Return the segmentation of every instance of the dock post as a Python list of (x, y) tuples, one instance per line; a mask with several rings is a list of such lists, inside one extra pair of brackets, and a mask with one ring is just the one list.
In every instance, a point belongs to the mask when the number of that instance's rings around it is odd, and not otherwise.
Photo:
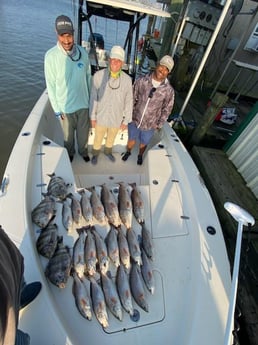
[(189, 139), (188, 146), (191, 147), (199, 144), (205, 135), (208, 129), (211, 125), (212, 124), (221, 108), (224, 106), (228, 99), (228, 96), (217, 92), (211, 101), (211, 102), (203, 116), (199, 122), (197, 126), (193, 131)]

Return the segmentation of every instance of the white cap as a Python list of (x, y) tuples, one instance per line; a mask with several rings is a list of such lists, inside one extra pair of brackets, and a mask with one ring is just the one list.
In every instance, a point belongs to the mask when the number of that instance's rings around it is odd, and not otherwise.
[(172, 70), (174, 65), (174, 61), (172, 57), (168, 55), (166, 55), (160, 60), (159, 64), (166, 67), (167, 68), (170, 73), (171, 71)]
[(124, 62), (125, 58), (125, 53), (124, 49), (120, 46), (113, 46), (110, 53), (110, 58), (114, 59), (118, 59)]

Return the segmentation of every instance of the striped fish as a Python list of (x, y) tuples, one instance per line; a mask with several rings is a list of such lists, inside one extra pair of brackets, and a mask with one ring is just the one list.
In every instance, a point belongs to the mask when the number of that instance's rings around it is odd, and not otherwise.
[(33, 223), (40, 227), (41, 228), (45, 228), (51, 220), (52, 220), (56, 213), (56, 203), (55, 199), (51, 196), (46, 195), (42, 201), (33, 209), (31, 215)]
[(50, 259), (47, 265), (45, 272), (46, 277), (48, 278), (50, 282), (60, 288), (65, 288), (67, 282), (70, 275), (71, 265), (71, 257), (69, 252), (69, 248), (66, 247), (63, 242), (63, 238), (61, 235), (58, 239), (57, 247), (54, 254)]
[(57, 177), (55, 173), (51, 174), (47, 174), (50, 178), (50, 180), (48, 184), (47, 189), (48, 194), (61, 200), (65, 199), (68, 193), (68, 189), (70, 186), (70, 184), (67, 184), (62, 177), (58, 176)]
[(51, 258), (53, 255), (55, 251), (57, 245), (58, 239), (58, 228), (57, 224), (49, 223), (46, 227), (42, 229), (38, 238), (36, 242), (36, 246), (39, 254), (47, 258)]

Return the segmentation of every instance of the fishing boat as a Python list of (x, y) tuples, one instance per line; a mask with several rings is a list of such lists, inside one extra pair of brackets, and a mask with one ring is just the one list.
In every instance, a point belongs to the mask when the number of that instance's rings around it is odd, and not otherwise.
[[(127, 162), (122, 161), (121, 154), (126, 151), (127, 133), (122, 132), (117, 136), (113, 152), (116, 159), (115, 163), (108, 160), (104, 155), (100, 155), (97, 166), (86, 162), (76, 153), (71, 164), (66, 150), (63, 146), (62, 130), (58, 119), (54, 117), (46, 91), (44, 91), (29, 115), (15, 143), (7, 165), (1, 187), (0, 205), (1, 225), (20, 250), (24, 257), (26, 282), (38, 281), (42, 282), (42, 290), (36, 299), (28, 306), (20, 311), (19, 328), (31, 336), (31, 344), (80, 345), (84, 344), (91, 345), (99, 343), (103, 345), (133, 344), (214, 345), (223, 344), (224, 340), (229, 306), (231, 283), (230, 268), (221, 227), (212, 200), (199, 172), (186, 149), (169, 123), (165, 124), (162, 132), (155, 136), (146, 152), (142, 166), (137, 164), (137, 146)], [(132, 298), (133, 314), (131, 315), (123, 309), (121, 320), (117, 319), (107, 307), (108, 325), (102, 326), (92, 312), (92, 320), (87, 320), (80, 313), (76, 305), (73, 290), (74, 280), (72, 274), (62, 289), (50, 282), (45, 273), (49, 260), (38, 253), (36, 243), (41, 231), (32, 218), (32, 212), (46, 196), (52, 173), (63, 179), (69, 187), (69, 191), (79, 202), (81, 189), (101, 188), (106, 185), (118, 201), (119, 186), (122, 182), (128, 186), (137, 186), (143, 201), (144, 217), (144, 225), (150, 234), (154, 249), (154, 256), (152, 260), (153, 288), (150, 293), (143, 280), (143, 296), (148, 306), (145, 310)], [(78, 225), (74, 223), (69, 232), (65, 229), (62, 220), (62, 212), (63, 202), (56, 202), (55, 217), (59, 235), (72, 256), (73, 247), (78, 237)], [(128, 12), (154, 14), (160, 14), (157, 9), (131, 1), (121, 1), (105, 0), (105, 6), (110, 6), (113, 11), (124, 9)], [(102, 224), (95, 220), (93, 225), (104, 239), (111, 229), (107, 221)], [(142, 244), (142, 224), (133, 216), (132, 228)], [(89, 142), (89, 149), (93, 145), (94, 131), (91, 132)], [(95, 5), (95, 10), (103, 5), (99, 0), (90, 3)], [(82, 219), (79, 227), (88, 227), (87, 221)], [(79, 16), (83, 17), (81, 5), (84, 1), (79, 1)], [(115, 270), (113, 268), (110, 279), (115, 283)], [(90, 280), (86, 288), (90, 296)], [(100, 281), (96, 279), (97, 285), (101, 286)], [(129, 231), (121, 227), (119, 231)]]

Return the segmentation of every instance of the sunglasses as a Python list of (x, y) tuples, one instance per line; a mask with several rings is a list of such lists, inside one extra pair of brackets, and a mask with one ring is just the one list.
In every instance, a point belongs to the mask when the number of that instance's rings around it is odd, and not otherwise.
[(154, 93), (156, 90), (156, 89), (154, 86), (150, 91), (149, 96), (147, 97), (152, 98)]
[(116, 89), (120, 88), (120, 77), (119, 77), (115, 79), (114, 78), (110, 78), (108, 81), (108, 85), (112, 90), (116, 90)]
[(71, 55), (67, 54), (72, 61), (75, 62), (79, 61), (81, 58), (81, 51), (77, 48), (79, 52), (79, 55), (77, 59), (74, 59)]

